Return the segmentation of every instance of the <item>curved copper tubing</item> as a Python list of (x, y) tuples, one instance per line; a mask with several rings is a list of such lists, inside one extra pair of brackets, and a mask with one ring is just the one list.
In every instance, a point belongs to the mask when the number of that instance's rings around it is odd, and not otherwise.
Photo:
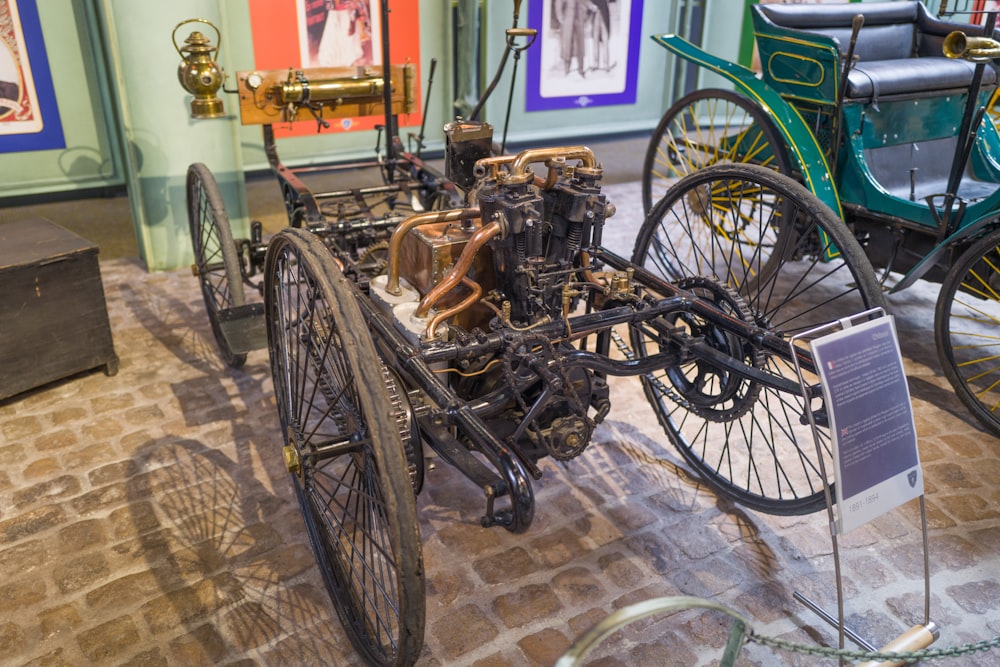
[(510, 171), (506, 178), (506, 182), (512, 184), (528, 182), (530, 175), (528, 168), (529, 164), (548, 161), (554, 159), (577, 159), (582, 161), (585, 168), (592, 169), (599, 168), (593, 150), (585, 146), (569, 146), (563, 147), (528, 149), (519, 153), (511, 164)]
[(497, 178), (498, 169), (501, 165), (511, 163), (515, 160), (516, 156), (512, 155), (501, 155), (499, 156), (491, 156), (479, 159), (475, 163), (473, 173), (481, 172), (488, 173), (493, 178)]
[(580, 270), (584, 281), (596, 284), (598, 284), (596, 278), (593, 273), (590, 263), (590, 257), (588, 253), (582, 249), (579, 253), (581, 264)]
[(478, 251), (487, 241), (501, 233), (502, 229), (499, 221), (494, 221), (475, 232), (466, 244), (459, 258), (447, 276), (427, 293), (420, 302), (415, 313), (415, 317), (426, 317), (433, 305), (463, 279), (470, 268)]
[[(476, 162), (476, 168), (486, 172), (480, 178), (487, 176), (492, 179), (498, 180), (499, 168), (502, 164), (510, 164), (513, 160), (515, 156), (502, 156), (498, 157), (484, 158)], [(533, 184), (538, 187), (544, 190), (550, 190), (556, 184), (558, 177), (557, 171), (550, 166), (546, 178), (534, 176)]]
[(390, 237), (388, 252), (388, 276), (385, 291), (395, 296), (401, 295), (402, 291), (399, 286), (399, 253), (403, 237), (412, 229), (421, 225), (442, 222), (449, 222), (470, 219), (479, 217), (480, 213), (478, 208), (468, 208), (464, 209), (454, 209), (446, 211), (432, 211), (416, 214), (408, 218), (397, 226)]
[(482, 295), (483, 290), (481, 285), (467, 276), (462, 276), (461, 283), (473, 291), (471, 294), (456, 305), (437, 314), (429, 323), (425, 331), (425, 337), (429, 339), (434, 337), (434, 332), (439, 324), (446, 319), (466, 309), (478, 301)]

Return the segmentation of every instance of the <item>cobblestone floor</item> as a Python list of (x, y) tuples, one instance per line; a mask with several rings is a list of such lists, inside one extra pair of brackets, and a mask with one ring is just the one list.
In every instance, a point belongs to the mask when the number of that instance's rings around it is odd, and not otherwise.
[[(136, 260), (101, 263), (120, 371), (114, 376), (88, 373), (0, 403), (0, 662), (6, 665), (359, 665), (334, 617), (315, 566), (278, 448), (280, 441), (266, 352), (254, 353), (240, 372), (218, 362), (195, 281), (187, 271), (148, 274)], [(612, 413), (585, 454), (567, 463), (543, 462), (535, 522), (525, 535), (478, 527), (484, 505), (479, 491), (449, 467), (433, 460), (418, 504), (427, 580), (427, 632), (421, 665), (552, 665), (575, 637), (616, 608), (653, 597), (682, 594), (711, 598), (750, 617), (757, 632), (812, 645), (836, 645), (836, 633), (792, 598), (795, 591), (836, 610), (831, 543), (824, 514), (786, 519), (753, 513), (716, 498), (684, 469), (647, 410), (635, 380), (614, 381)], [(937, 647), (992, 638), (1000, 633), (1000, 441), (982, 430), (956, 399), (938, 369), (930, 327), (935, 289), (920, 285), (892, 299), (912, 391), (926, 481), (932, 565), (932, 617), (943, 628)], [(845, 536), (841, 541), (849, 625), (878, 646), (922, 619), (923, 587), (918, 510), (913, 502)], [(716, 665), (729, 630), (724, 618), (708, 613), (689, 611), (639, 622), (600, 645), (594, 665)], [(750, 644), (741, 652), (740, 666), (837, 664)], [(954, 665), (1000, 665), (1000, 650), (949, 660)]]

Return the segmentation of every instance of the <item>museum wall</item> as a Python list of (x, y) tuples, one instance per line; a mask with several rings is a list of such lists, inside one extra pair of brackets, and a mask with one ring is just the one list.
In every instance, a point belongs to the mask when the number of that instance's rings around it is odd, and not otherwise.
[[(190, 97), (178, 86), (176, 72), (180, 59), (170, 34), (180, 22), (193, 17), (207, 18), (220, 29), (222, 41), (218, 59), (228, 73), (253, 69), (260, 43), (293, 40), (280, 27), (254, 22), (255, 13), (264, 0), (173, 0), (169, 4), (128, 0), (33, 0), (37, 5), (65, 140), (64, 149), (0, 153), (4, 175), (0, 197), (128, 185), (139, 251), (150, 270), (175, 268), (191, 262), (184, 194), (186, 169), (193, 162), (205, 162), (219, 181), (236, 233), (245, 233), (248, 220), (243, 174), (267, 168), (259, 126), (241, 126), (235, 96), (225, 94), (226, 117), (213, 120), (192, 120), (187, 110)], [(554, 105), (541, 99), (542, 110), (528, 110), (531, 96), (538, 107), (540, 95), (529, 85), (533, 67), (536, 79), (546, 80), (537, 45), (519, 60), (509, 124), (505, 120), (511, 62), (482, 115), (497, 127), (497, 139), (508, 124), (508, 143), (533, 143), (649, 131), (678, 92), (705, 84), (705, 74), (691, 70), (691, 80), (684, 80), (674, 59), (648, 37), (654, 34), (685, 31), (691, 11), (703, 13), (706, 47), (721, 57), (739, 60), (743, 17), (726, 9), (729, 3), (632, 0), (614, 3), (619, 11), (642, 8), (634, 23), (628, 47), (635, 50), (635, 66), (627, 73), (630, 99)], [(477, 0), (393, 0), (397, 7), (419, 7), (419, 100), (426, 113), (427, 151), (443, 150), (442, 126), (454, 116), (456, 58), (453, 49), (457, 7), (475, 5)], [(317, 132), (302, 127), (302, 135), (284, 138), (278, 143), (283, 161), (293, 165), (372, 157), (376, 139), (374, 130)], [(482, 55), (475, 69), (483, 88), (492, 77), (504, 46), (504, 29), (511, 24), (511, 0), (479, 0), (483, 19), (478, 35)], [(554, 7), (539, 0), (523, 1), (521, 25)], [(425, 95), (430, 59), (437, 58), (437, 71), (431, 97)], [(214, 38), (209, 28), (194, 23), (177, 30), (176, 41), (181, 44), (191, 30), (200, 29)], [(402, 133), (416, 132), (421, 118), (416, 116)], [(565, 99), (598, 97), (574, 92)], [(407, 26), (404, 35), (412, 40), (413, 26)]]
[[(32, 150), (34, 142), (24, 141), (0, 153), (3, 177), (0, 181), (0, 198), (57, 191), (75, 191), (124, 185), (125, 179), (106, 70), (103, 66), (98, 25), (93, 0), (36, 0), (38, 21), (44, 34), (44, 49), (40, 53), (47, 58), (47, 65), (58, 108), (45, 118), (51, 129), (61, 131), (65, 149)], [(44, 67), (45, 62), (38, 62), (36, 68)], [(26, 16), (32, 22), (34, 17)]]

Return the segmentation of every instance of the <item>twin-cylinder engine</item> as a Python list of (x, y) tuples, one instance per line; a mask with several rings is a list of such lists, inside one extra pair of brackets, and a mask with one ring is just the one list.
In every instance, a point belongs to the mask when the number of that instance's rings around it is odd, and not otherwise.
[[(468, 401), (496, 395), (498, 404), (483, 408), (484, 416), (494, 418), (496, 427), (522, 446), (530, 460), (550, 453), (562, 459), (577, 455), (589, 441), (595, 423), (588, 410), (597, 408), (599, 420), (607, 410), (607, 384), (591, 371), (563, 364), (562, 353), (572, 349), (568, 333), (552, 338), (550, 325), (567, 319), (593, 287), (586, 249), (600, 244), (604, 222), (614, 211), (599, 188), (602, 171), (590, 149), (578, 146), (526, 150), (514, 156), (468, 158), (476, 154), (469, 146), (451, 142), (449, 156), (471, 173), (466, 208), (418, 213), (397, 226), (390, 240), (387, 272), (370, 280), (370, 295), (417, 348), (480, 339), (486, 334), (500, 334), (505, 343), (472, 359), (465, 358), (450, 379), (455, 392)], [(543, 325), (549, 334), (536, 333)]]

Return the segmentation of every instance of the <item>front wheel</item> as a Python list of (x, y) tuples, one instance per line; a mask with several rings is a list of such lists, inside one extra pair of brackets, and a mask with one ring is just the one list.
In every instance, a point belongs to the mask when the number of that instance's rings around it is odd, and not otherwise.
[[(674, 341), (663, 339), (665, 330), (713, 349), (717, 360), (719, 353), (774, 379), (760, 382), (713, 362), (710, 354), (642, 376), (645, 393), (664, 430), (685, 460), (718, 492), (750, 508), (774, 514), (805, 514), (825, 507), (823, 469), (832, 473), (829, 429), (821, 425), (817, 433), (819, 448), (808, 423), (795, 365), (786, 350), (763, 347), (757, 341), (741, 338), (717, 322), (734, 319), (784, 340), (829, 322), (885, 304), (873, 270), (851, 232), (819, 199), (791, 178), (757, 165), (717, 164), (692, 173), (668, 191), (647, 217), (636, 242), (632, 262), (714, 306), (721, 315), (711, 320), (686, 312), (664, 318), (665, 322), (633, 327), (630, 337), (637, 356), (651, 356)], [(818, 382), (808, 359), (801, 360), (810, 386)]]
[(996, 230), (979, 240), (963, 253), (949, 271), (941, 287), (935, 311), (935, 336), (939, 358), (945, 374), (958, 396), (978, 420), (993, 433), (1000, 435), (1000, 230)]
[(327, 588), (350, 640), (369, 665), (411, 665), (420, 653), (424, 632), (425, 598), (421, 549), (413, 491), (396, 418), (383, 378), (383, 368), (356, 300), (355, 290), (336, 265), (332, 255), (315, 235), (296, 229), (285, 229), (270, 242), (265, 265), (265, 303), (270, 355), (276, 399), (284, 437), (283, 457), (293, 479), (307, 531)]

